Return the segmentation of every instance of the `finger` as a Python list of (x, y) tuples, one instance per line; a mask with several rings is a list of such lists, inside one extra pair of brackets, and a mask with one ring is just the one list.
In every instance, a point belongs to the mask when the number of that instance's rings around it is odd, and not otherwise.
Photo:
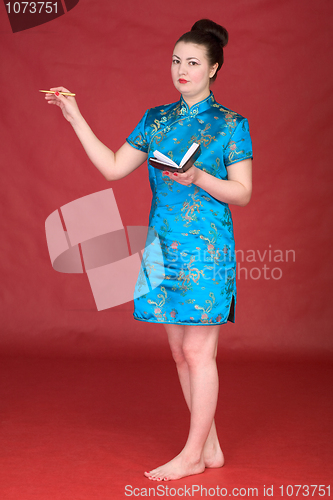
[(62, 105), (58, 102), (50, 101), (46, 102), (49, 104), (52, 104), (60, 107)]
[(58, 93), (54, 94), (57, 101), (57, 103), (59, 103), (60, 105), (61, 102), (65, 104), (67, 101), (67, 97), (60, 94), (61, 93), (56, 94)]
[(180, 183), (184, 183), (189, 182), (189, 181), (188, 177), (186, 173), (175, 173), (175, 171), (172, 175), (173, 180), (178, 182)]
[(62, 92), (66, 92), (71, 93), (71, 91), (64, 87), (61, 86), (59, 87), (50, 88), (50, 90), (55, 91)]
[(47, 103), (51, 104), (55, 104), (60, 105), (61, 103), (56, 99), (58, 98), (54, 97), (49, 99), (45, 98), (45, 99)]
[(55, 91), (54, 93), (50, 94), (45, 94), (45, 99), (49, 101), (59, 102), (59, 98), (61, 95), (59, 91)]
[(46, 100), (50, 102), (59, 103), (60, 101), (59, 102), (60, 93), (57, 91), (54, 92), (56, 93), (49, 94), (45, 94), (45, 100)]

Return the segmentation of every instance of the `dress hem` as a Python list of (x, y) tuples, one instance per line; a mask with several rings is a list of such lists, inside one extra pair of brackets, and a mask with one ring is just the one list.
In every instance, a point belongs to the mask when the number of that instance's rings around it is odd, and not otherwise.
[(154, 323), (159, 324), (172, 324), (187, 325), (194, 326), (219, 325), (226, 324), (229, 320), (233, 323), (235, 322), (234, 321), (226, 319), (225, 321), (221, 322), (206, 322), (208, 323), (202, 322), (198, 323), (190, 322), (170, 321), (166, 321), (150, 320), (142, 318), (136, 317), (133, 313), (133, 318), (138, 321)]

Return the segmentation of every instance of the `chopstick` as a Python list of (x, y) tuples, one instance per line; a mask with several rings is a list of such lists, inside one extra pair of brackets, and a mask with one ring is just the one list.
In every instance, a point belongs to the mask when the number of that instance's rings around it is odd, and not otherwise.
[(67, 96), (73, 96), (77, 95), (75, 93), (63, 92), (58, 91), (44, 90), (39, 90), (39, 92), (47, 93), (51, 94), (55, 94), (57, 92), (62, 95)]

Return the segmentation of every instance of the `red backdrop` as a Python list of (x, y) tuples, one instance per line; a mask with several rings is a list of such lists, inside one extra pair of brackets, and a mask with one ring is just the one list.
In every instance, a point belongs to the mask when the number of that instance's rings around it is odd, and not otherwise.
[(124, 0), (120, 2), (81, 0), (70, 12), (44, 25), (13, 34), (3, 6), (0, 18), (1, 52), (1, 257), (1, 354), (8, 355), (112, 356), (126, 353), (131, 356), (168, 356), (163, 325), (136, 322), (132, 317), (132, 303), (97, 313), (86, 275), (60, 274), (52, 269), (45, 240), (44, 221), (52, 211), (75, 199), (112, 186), (124, 225), (147, 225), (151, 197), (146, 164), (128, 177), (109, 184), (90, 163), (74, 133), (58, 109), (47, 105), (38, 90), (62, 85), (75, 92), (82, 113), (98, 137), (113, 149), (119, 148), (147, 108), (179, 99), (170, 79), (170, 63), (174, 41), (199, 18), (208, 17), (226, 26), (231, 39), (225, 51), (225, 64), (213, 88), (217, 101), (249, 118), (254, 147), (254, 189), (252, 201), (246, 208), (232, 207), (240, 269), (239, 291), (235, 325), (224, 325), (221, 329), (221, 345), (230, 353), (327, 354), (332, 351), (332, 323), (330, 296), (332, 283), (331, 236), (332, 205), (331, 200), (332, 168), (331, 148), (332, 106), (331, 34), (333, 5), (330, 0), (290, 0), (284, 2), (273, 0), (194, 0), (159, 2)]

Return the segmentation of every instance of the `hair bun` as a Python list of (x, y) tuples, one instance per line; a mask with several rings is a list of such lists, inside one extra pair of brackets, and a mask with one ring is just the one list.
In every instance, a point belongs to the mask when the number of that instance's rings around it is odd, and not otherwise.
[(218, 72), (221, 68), (224, 62), (224, 52), (223, 48), (228, 44), (228, 33), (226, 29), (220, 25), (208, 19), (201, 19), (192, 26), (191, 31), (185, 33), (180, 37), (176, 43), (183, 42), (196, 44), (205, 47), (206, 51), (206, 55), (210, 66), (213, 67), (217, 62), (217, 69), (210, 79), (211, 83), (215, 81)]
[(228, 31), (222, 26), (208, 19), (201, 19), (192, 26), (191, 31), (200, 31), (214, 36), (218, 39), (220, 44), (221, 44), (222, 48), (226, 46), (228, 42)]

